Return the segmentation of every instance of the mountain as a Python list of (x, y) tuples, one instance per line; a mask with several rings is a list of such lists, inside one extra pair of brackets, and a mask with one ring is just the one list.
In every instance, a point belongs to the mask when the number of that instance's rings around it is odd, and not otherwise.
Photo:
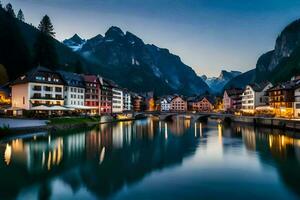
[(206, 78), (208, 77), (204, 75), (200, 77), (207, 83), (207, 84), (211, 90), (211, 91), (215, 93), (219, 93), (222, 92), (224, 86), (231, 80), (235, 77), (241, 74), (241, 72), (237, 71), (231, 71), (229, 72), (225, 70), (222, 70), (219, 76), (220, 77), (216, 77)]
[(63, 43), (69, 47), (74, 51), (76, 51), (82, 48), (82, 47), (85, 43), (86, 41), (80, 37), (76, 34), (74, 36), (69, 39), (64, 40)]
[(158, 47), (152, 44), (145, 44), (142, 39), (129, 32), (124, 32), (118, 27), (113, 26), (108, 29), (104, 36), (98, 35), (83, 42), (81, 47), (74, 49), (71, 44), (79, 44), (71, 38), (64, 41), (64, 44), (68, 46), (87, 60), (95, 64), (103, 66), (104, 67), (89, 69), (95, 73), (99, 73), (108, 78), (112, 79), (118, 84), (137, 92), (154, 91), (159, 95), (164, 94), (177, 93), (185, 95), (202, 94), (207, 91), (209, 91), (209, 88), (205, 82), (195, 73), (193, 69), (182, 62), (179, 56), (173, 54), (167, 49)]
[[(63, 41), (63, 43), (53, 38), (51, 38), (58, 56), (58, 65), (52, 68), (69, 71), (99, 74), (106, 78), (112, 79), (121, 86), (136, 92), (140, 92), (155, 91), (157, 95), (175, 93), (186, 95), (203, 93), (209, 89), (207, 85), (196, 74), (190, 67), (182, 63), (179, 57), (170, 53), (167, 49), (163, 49), (155, 46), (146, 44), (140, 39), (134, 35), (128, 32), (124, 33), (120, 28), (112, 27), (106, 32), (105, 36), (98, 35), (88, 40), (83, 39), (76, 34), (71, 38)], [(39, 31), (36, 27), (18, 20), (7, 13), (4, 9), (0, 8), (0, 64), (6, 69), (9, 79), (12, 80), (34, 67), (33, 63), (34, 53), (34, 47)]]
[(262, 55), (258, 60), (256, 67), (256, 76), (255, 80), (259, 82), (267, 79), (272, 82), (275, 83), (283, 81), (289, 80), (292, 76), (300, 74), (300, 52), (299, 48), (300, 42), (300, 20), (296, 20), (290, 24), (286, 27), (284, 29), (277, 38), (276, 41), (274, 50), (268, 52)]
[(247, 84), (252, 83), (254, 82), (255, 78), (255, 73), (256, 73), (255, 69), (252, 69), (233, 78), (225, 85), (223, 89), (236, 88), (244, 88)]

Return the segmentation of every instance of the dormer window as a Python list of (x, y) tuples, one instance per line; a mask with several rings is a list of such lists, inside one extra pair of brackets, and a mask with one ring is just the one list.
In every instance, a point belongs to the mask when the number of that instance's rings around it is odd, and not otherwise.
[(45, 79), (45, 77), (40, 76), (36, 76), (35, 79), (40, 81), (44, 81)]

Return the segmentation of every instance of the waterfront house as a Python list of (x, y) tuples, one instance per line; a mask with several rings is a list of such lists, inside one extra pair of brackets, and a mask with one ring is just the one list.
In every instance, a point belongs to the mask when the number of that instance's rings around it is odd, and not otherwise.
[(64, 105), (67, 107), (77, 109), (79, 110), (89, 108), (84, 105), (85, 103), (85, 82), (83, 76), (75, 73), (63, 71), (58, 71), (65, 83), (64, 90)]
[(170, 111), (172, 98), (174, 97), (171, 96), (164, 96), (166, 97), (162, 97), (160, 100), (160, 109), (162, 112), (166, 112)]
[(133, 109), (135, 112), (139, 112), (144, 111), (146, 110), (146, 106), (145, 99), (142, 95), (137, 94), (133, 94)]
[(186, 112), (187, 110), (187, 102), (183, 97), (179, 96), (175, 96), (171, 101), (170, 111), (173, 112)]
[(123, 92), (121, 88), (116, 85), (113, 85), (112, 90), (112, 113), (122, 113), (123, 111)]
[(242, 96), (242, 112), (252, 114), (254, 114), (257, 107), (258, 108), (259, 107), (268, 105), (269, 95), (268, 97), (267, 90), (270, 89), (273, 85), (269, 82), (263, 82), (259, 84), (256, 83), (247, 85), (244, 90)]
[[(294, 101), (295, 103), (295, 108), (297, 108), (298, 103), (295, 102), (299, 100), (299, 99), (298, 95), (300, 91), (297, 87), (297, 82), (295, 81), (289, 81), (287, 82), (278, 84), (268, 90), (269, 98), (269, 104), (272, 109), (274, 114), (279, 117), (292, 117), (294, 116)], [(295, 114), (298, 115), (298, 110)]]
[(11, 90), (8, 83), (7, 84), (0, 86), (0, 107), (4, 106), (5, 107), (11, 105)]
[(155, 111), (156, 109), (155, 99), (154, 96), (154, 92), (148, 92), (144, 94), (143, 95), (145, 100), (146, 108), (147, 111)]
[(296, 118), (300, 118), (300, 85), (298, 81), (294, 89), (294, 101), (293, 105), (294, 111), (294, 117)]
[(85, 93), (85, 106), (87, 106), (90, 108), (88, 113), (94, 115), (94, 114), (98, 114), (100, 115), (100, 93), (100, 85), (98, 77), (95, 75), (84, 75), (85, 87), (86, 88)]
[(232, 112), (240, 110), (242, 107), (242, 98), (243, 90), (238, 88), (232, 88), (224, 91), (223, 100), (223, 108), (225, 112)]
[(205, 96), (198, 96), (193, 98), (188, 101), (189, 106), (189, 110), (199, 112), (212, 112), (214, 108), (214, 104), (215, 102), (213, 97), (207, 95)]
[(63, 109), (64, 101), (63, 95), (64, 83), (59, 73), (53, 71), (44, 67), (39, 66), (31, 70), (27, 73), (19, 77), (11, 83), (12, 93), (12, 108), (15, 108), (27, 110), (52, 110), (49, 108), (56, 106), (55, 110)]
[(131, 95), (129, 91), (125, 89), (123, 91), (123, 111), (130, 111), (132, 110), (132, 106)]
[(103, 115), (110, 115), (112, 112), (112, 96), (113, 98), (112, 86), (109, 80), (102, 78), (104, 77), (99, 77), (100, 87), (100, 114)]

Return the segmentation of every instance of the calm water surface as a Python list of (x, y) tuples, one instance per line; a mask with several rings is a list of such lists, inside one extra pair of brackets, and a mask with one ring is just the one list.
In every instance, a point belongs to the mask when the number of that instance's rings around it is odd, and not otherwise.
[(212, 120), (205, 124), (179, 118), (175, 121), (166, 123), (151, 119), (132, 122), (124, 122), (102, 125), (92, 130), (50, 133), (39, 133), (26, 138), (13, 139), (0, 142), (0, 199), (88, 199), (213, 199), (300, 199), (300, 140), (276, 131), (264, 130), (255, 130), (251, 127), (237, 126), (225, 127)]

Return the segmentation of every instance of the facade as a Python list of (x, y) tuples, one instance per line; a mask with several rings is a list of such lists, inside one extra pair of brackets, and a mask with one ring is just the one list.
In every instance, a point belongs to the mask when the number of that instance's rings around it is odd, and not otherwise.
[(272, 87), (272, 84), (269, 82), (264, 82), (260, 84), (253, 84), (247, 85), (242, 95), (242, 112), (247, 113), (254, 114), (257, 107), (258, 108), (259, 107), (268, 105), (269, 99), (269, 97), (266, 91)]
[(112, 99), (113, 97), (112, 86), (109, 81), (101, 77), (99, 77), (100, 83), (100, 111), (101, 115), (108, 115), (112, 113)]
[(85, 108), (84, 103), (85, 105), (85, 83), (83, 78), (84, 77), (80, 75), (75, 73), (62, 71), (58, 71), (65, 83), (64, 90), (64, 104), (65, 106), (70, 108), (81, 109)]
[(136, 113), (137, 112), (145, 111), (146, 107), (145, 98), (143, 96), (136, 94), (134, 95), (133, 96), (133, 109)]
[(129, 91), (125, 90), (123, 90), (123, 111), (131, 111), (132, 109), (131, 95)]
[(212, 112), (214, 108), (214, 102), (213, 98), (208, 96), (203, 96), (205, 97), (194, 98), (196, 99), (192, 101), (188, 104), (190, 104), (190, 108), (192, 111), (201, 112)]
[(90, 114), (100, 114), (100, 109), (99, 105), (100, 99), (100, 84), (97, 76), (95, 75), (84, 75), (85, 87), (86, 88), (85, 93), (85, 106), (90, 107), (89, 115)]
[(38, 67), (33, 69), (26, 74), (17, 78), (11, 85), (12, 91), (12, 107), (28, 110), (35, 109), (33, 108), (41, 105), (52, 106), (60, 106), (64, 105), (63, 90), (64, 92), (64, 83), (59, 73), (55, 72), (43, 67)]
[(163, 97), (162, 99), (161, 97), (160, 104), (160, 109), (162, 112), (166, 112), (170, 111), (171, 105), (171, 103), (172, 97)]
[(11, 92), (9, 87), (8, 84), (6, 85), (2, 85), (4, 86), (0, 87), (0, 106), (4, 106), (11, 105)]
[(123, 111), (123, 92), (121, 88), (117, 87), (113, 87), (112, 90), (112, 95), (113, 93), (112, 100), (112, 113), (122, 113)]
[(223, 107), (224, 111), (228, 112), (229, 111), (237, 111), (241, 109), (242, 107), (242, 97), (243, 91), (242, 89), (234, 88), (232, 89), (228, 89), (224, 91), (223, 100)]
[(187, 102), (184, 98), (179, 96), (175, 96), (171, 101), (170, 111), (175, 112), (186, 112), (187, 110)]
[(294, 94), (294, 101), (293, 105), (294, 111), (294, 117), (296, 118), (300, 118), (300, 86), (298, 82), (296, 86), (295, 85)]
[[(281, 117), (293, 117), (294, 115), (294, 105), (296, 109), (298, 107), (298, 103), (294, 102), (296, 101), (295, 95), (296, 97), (300, 91), (299, 89), (296, 89), (296, 82), (292, 81), (287, 82), (276, 85), (268, 90), (269, 98), (269, 102), (270, 106), (273, 110), (273, 112), (276, 116)], [(299, 97), (297, 97), (297, 102), (298, 100)]]

